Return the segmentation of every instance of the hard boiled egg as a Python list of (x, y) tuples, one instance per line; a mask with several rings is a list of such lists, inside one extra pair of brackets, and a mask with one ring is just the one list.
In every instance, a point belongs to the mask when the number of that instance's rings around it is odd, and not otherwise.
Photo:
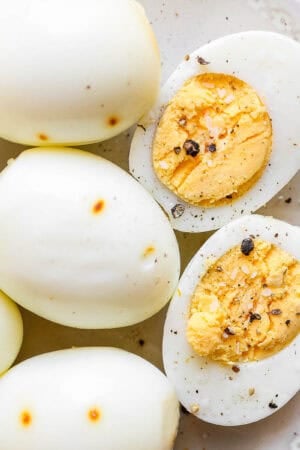
[(300, 133), (298, 119), (300, 112), (300, 44), (287, 37), (271, 32), (251, 31), (226, 36), (203, 46), (184, 59), (168, 80), (154, 109), (144, 117), (135, 133), (130, 154), (130, 171), (151, 193), (167, 212), (174, 228), (182, 231), (195, 232), (216, 229), (242, 215), (253, 212), (270, 200), (295, 174), (300, 166)]
[(0, 380), (0, 394), (1, 398), (0, 411), (0, 448), (12, 450), (100, 450), (172, 450), (177, 430), (179, 414), (177, 400), (173, 389), (164, 375), (148, 362), (137, 356), (115, 348), (82, 348), (55, 352), (32, 358), (16, 366)]
[(174, 291), (178, 280), (180, 267), (178, 244), (173, 231), (164, 213), (147, 192), (131, 177), (117, 166), (98, 156), (75, 149), (51, 148), (24, 151), (16, 160), (11, 160), (0, 176), (0, 288), (18, 303), (42, 317), (65, 325), (83, 328), (111, 328), (129, 325), (144, 320), (157, 312), (168, 302)]
[(16, 305), (4, 293), (0, 292), (0, 374), (6, 371), (12, 365), (18, 354), (22, 344), (23, 336), (23, 324), (20, 312)]
[(156, 98), (160, 80), (160, 57), (155, 37), (142, 6), (134, 0), (46, 0), (42, 2), (38, 0), (13, 0), (2, 5), (0, 21), (0, 94), (1, 98), (0, 113), (0, 136), (9, 140), (28, 145), (80, 144), (100, 141), (116, 135), (136, 122), (152, 105)]
[(241, 218), (225, 226), (210, 237), (194, 257), (181, 278), (178, 289), (170, 305), (164, 329), (163, 355), (166, 372), (185, 408), (202, 420), (220, 425), (241, 425), (257, 421), (274, 413), (291, 399), (300, 388), (300, 363), (299, 359), (300, 343), (300, 228), (269, 217), (254, 215)]

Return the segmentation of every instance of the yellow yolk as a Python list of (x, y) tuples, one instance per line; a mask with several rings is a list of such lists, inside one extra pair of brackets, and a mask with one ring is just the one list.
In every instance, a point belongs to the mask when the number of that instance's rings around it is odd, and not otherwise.
[(241, 246), (234, 247), (213, 264), (205, 274), (197, 286), (192, 298), (187, 329), (187, 339), (197, 354), (225, 363), (248, 361), (262, 359), (281, 350), (296, 337), (300, 330), (300, 263), (286, 252), (275, 245), (259, 239), (254, 239), (254, 248), (248, 256), (242, 253)]
[(183, 200), (191, 204), (207, 207), (212, 207), (229, 202), (245, 193), (261, 176), (269, 160), (272, 148), (272, 128), (271, 121), (265, 106), (252, 87), (235, 77), (229, 75), (213, 73), (199, 74), (188, 80), (169, 103), (159, 123), (153, 144), (153, 161), (154, 169), (161, 182)]

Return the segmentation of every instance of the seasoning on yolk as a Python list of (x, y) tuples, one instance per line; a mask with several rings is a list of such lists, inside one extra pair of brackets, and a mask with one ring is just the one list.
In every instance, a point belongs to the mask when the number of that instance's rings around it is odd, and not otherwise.
[[(169, 103), (159, 123), (153, 143), (153, 163), (156, 174), (162, 183), (187, 203), (205, 207), (212, 207), (229, 202), (242, 195), (260, 178), (269, 160), (272, 148), (272, 128), (271, 121), (265, 106), (253, 88), (243, 81), (233, 76), (215, 73), (204, 73), (196, 76), (188, 80)], [(192, 143), (195, 150), (191, 149)]]
[[(208, 269), (197, 286), (192, 297), (187, 328), (187, 339), (197, 354), (225, 363), (250, 361), (262, 359), (281, 350), (295, 338), (300, 330), (300, 263), (285, 251), (273, 244), (259, 239), (254, 239), (254, 248), (249, 255), (242, 254), (240, 245), (233, 248), (226, 253)], [(274, 311), (280, 311), (280, 314), (273, 314)]]

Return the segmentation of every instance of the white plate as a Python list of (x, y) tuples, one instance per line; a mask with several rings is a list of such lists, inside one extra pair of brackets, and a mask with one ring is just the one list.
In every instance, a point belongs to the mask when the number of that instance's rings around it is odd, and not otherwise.
[[(163, 64), (163, 82), (185, 55), (210, 40), (229, 33), (253, 29), (276, 30), (300, 40), (300, 3), (296, 0), (142, 0), (155, 29), (161, 49)], [(227, 428), (212, 426), (188, 416), (183, 416), (175, 450), (300, 450), (300, 402), (299, 395), (271, 417), (256, 424), (238, 427)], [(165, 310), (153, 318), (141, 324), (123, 329), (100, 331), (81, 331), (60, 326), (41, 319), (28, 312), (22, 310), (25, 326), (25, 338), (19, 361), (40, 353), (73, 346), (112, 345), (127, 349), (146, 358), (162, 369), (161, 350), (161, 339)], [(287, 187), (262, 210), (262, 214), (270, 214), (298, 225), (300, 224), (300, 174), (298, 174)], [(97, 144), (86, 148), (107, 158), (127, 168), (128, 152), (132, 132), (122, 135), (101, 145)], [(205, 239), (207, 234), (188, 235), (183, 233), (177, 233), (182, 251), (182, 262), (183, 268)], [(22, 150), (22, 146), (0, 141), (1, 167), (11, 157), (15, 156)], [(292, 202), (288, 204), (284, 200), (292, 197)]]

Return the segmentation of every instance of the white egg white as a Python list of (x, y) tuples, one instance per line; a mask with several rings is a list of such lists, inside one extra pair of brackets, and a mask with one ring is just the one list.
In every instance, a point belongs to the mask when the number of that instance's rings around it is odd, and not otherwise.
[(16, 358), (20, 350), (23, 339), (23, 323), (20, 311), (10, 298), (7, 297), (4, 293), (0, 292), (0, 374), (1, 374), (8, 370)]
[[(178, 290), (171, 302), (168, 312), (164, 330), (163, 347), (164, 366), (168, 377), (175, 387), (179, 399), (186, 409), (202, 420), (219, 425), (230, 426), (246, 424), (260, 420), (277, 411), (296, 394), (300, 386), (300, 335), (281, 351), (267, 358), (253, 362), (238, 363), (239, 373), (234, 372), (231, 365), (227, 366), (196, 354), (188, 343), (186, 337), (186, 329), (191, 297), (199, 281), (211, 262), (219, 258), (230, 249), (252, 234), (277, 245), (300, 260), (300, 232), (299, 228), (273, 218), (253, 215), (238, 219), (219, 230), (201, 247), (189, 264), (180, 281)], [(277, 409), (270, 408), (269, 403), (277, 404)], [(249, 395), (249, 390), (254, 390), (254, 395)]]
[(46, 354), (29, 359), (10, 370), (0, 381), (0, 424), (0, 448), (10, 450), (121, 450), (172, 450), (177, 430), (179, 416), (178, 403), (174, 390), (164, 375), (148, 362), (133, 354), (114, 348), (101, 347), (64, 350)]
[[(249, 31), (222, 37), (203, 46), (191, 54), (188, 61), (184, 60), (175, 70), (165, 85), (156, 106), (150, 113), (143, 118), (135, 133), (130, 152), (130, 170), (133, 175), (154, 197), (162, 206), (169, 216), (173, 227), (179, 231), (198, 232), (216, 229), (238, 217), (255, 211), (272, 198), (296, 173), (300, 166), (300, 129), (299, 125), (300, 107), (300, 44), (287, 37), (273, 32)], [(273, 149), (269, 163), (262, 176), (250, 190), (230, 205), (207, 208), (198, 207), (187, 203), (179, 198), (158, 180), (152, 165), (152, 145), (158, 123), (166, 106), (187, 79), (199, 74), (209, 72), (234, 75), (252, 86), (258, 93), (266, 105), (273, 124)], [(184, 213), (179, 217), (174, 218), (171, 211), (176, 204), (184, 205)], [(211, 64), (201, 66), (196, 59), (200, 56)]]
[(160, 78), (160, 57), (155, 37), (141, 5), (134, 0), (28, 0), (12, 0), (1, 4), (0, 29), (0, 97), (0, 136), (12, 141), (32, 146), (47, 145), (73, 145), (100, 141), (114, 136), (134, 124), (154, 103), (158, 93)]
[(159, 311), (171, 298), (179, 278), (180, 264), (179, 252), (176, 238), (167, 218), (155, 201), (134, 179), (116, 165), (90, 153), (73, 149), (59, 148), (34, 149), (23, 152), (16, 160), (12, 160), (0, 175), (0, 231), (2, 242), (0, 248), (0, 288), (18, 303), (44, 318), (66, 325), (81, 328), (111, 328), (129, 325), (144, 320)]

